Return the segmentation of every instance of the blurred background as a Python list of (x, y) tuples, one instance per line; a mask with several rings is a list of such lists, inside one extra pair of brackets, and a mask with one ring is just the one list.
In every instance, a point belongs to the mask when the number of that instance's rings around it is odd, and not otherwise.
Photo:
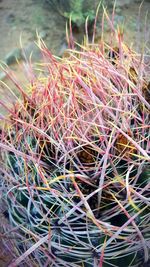
[[(21, 35), (23, 47), (24, 47), (28, 56), (34, 48), (33, 44), (36, 39), (36, 31), (38, 31), (40, 37), (44, 39), (48, 47), (54, 54), (61, 54), (61, 50), (65, 42), (65, 26), (67, 18), (72, 14), (72, 18), (74, 30), (79, 39), (81, 33), (83, 34), (85, 18), (89, 16), (89, 23), (92, 27), (92, 23), (99, 0), (0, 0), (0, 52), (0, 59), (2, 60), (6, 59), (8, 55), (14, 48), (20, 48), (19, 40)], [(125, 24), (125, 33), (130, 37), (128, 41), (133, 42), (134, 41), (140, 26), (140, 31), (144, 30), (146, 26), (145, 21), (147, 15), (147, 26), (146, 33), (147, 35), (150, 23), (150, 14), (147, 13), (150, 11), (150, 0), (144, 0), (141, 6), (141, 0), (116, 0), (116, 6), (115, 23), (120, 23)], [(107, 10), (111, 12), (114, 1), (111, 0), (102, 1), (107, 8)], [(102, 8), (100, 8), (99, 17), (99, 21), (101, 20)], [(139, 17), (139, 8), (140, 10), (140, 25), (138, 21)], [(12, 63), (10, 57), (9, 60), (7, 59), (7, 63)], [(105, 28), (106, 34), (109, 29)], [(17, 55), (17, 49), (16, 51), (16, 57)], [(34, 55), (35, 59), (36, 55)]]
[[(89, 36), (92, 36), (94, 18), (97, 6), (98, 6), (99, 0), (0, 0), (0, 61), (6, 63), (15, 73), (22, 84), (24, 84), (26, 80), (23, 73), (22, 68), (26, 58), (29, 59), (32, 53), (32, 63), (41, 61), (41, 54), (39, 49), (36, 44), (37, 38), (37, 33), (44, 41), (53, 54), (59, 56), (63, 56), (64, 52), (67, 47), (66, 36), (66, 24), (71, 14), (72, 21), (73, 33), (76, 41), (81, 43), (85, 32), (85, 21), (88, 15), (88, 24)], [(124, 28), (124, 38), (128, 45), (132, 45), (137, 51), (141, 51), (144, 42), (145, 44), (145, 53), (149, 54), (150, 42), (150, 0), (145, 0), (141, 2), (141, 0), (117, 0), (116, 5), (114, 22), (116, 29), (118, 24)], [(11, 84), (2, 68), (0, 68), (0, 96), (6, 103), (13, 101), (12, 95), (2, 82), (4, 82), (13, 89), (13, 85)], [(96, 42), (99, 42), (101, 37), (101, 22), (103, 10), (102, 4), (99, 11), (96, 35)], [(114, 3), (114, 0), (102, 0), (102, 2), (107, 9), (107, 13), (111, 14)], [(105, 21), (104, 26), (104, 38), (109, 37), (110, 31), (109, 27)], [(0, 112), (5, 113), (4, 109), (0, 107)], [(20, 64), (16, 63), (16, 59)]]

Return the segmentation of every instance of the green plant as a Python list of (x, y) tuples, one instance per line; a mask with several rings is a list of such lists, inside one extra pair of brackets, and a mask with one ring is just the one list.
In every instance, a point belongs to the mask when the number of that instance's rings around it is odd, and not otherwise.
[[(54, 8), (56, 9), (58, 13), (67, 19), (71, 19), (73, 26), (75, 26), (78, 28), (82, 28), (85, 23), (86, 18), (88, 17), (88, 19), (89, 23), (93, 22), (95, 17), (94, 3), (93, 3), (92, 7), (89, 8), (85, 0), (79, 0), (75, 1), (71, 0), (67, 1), (59, 0), (58, 1), (48, 0), (47, 2)], [(87, 7), (85, 6), (87, 5)]]
[(94, 10), (90, 10), (85, 12), (83, 12), (83, 4), (84, 0), (80, 0), (76, 1), (71, 0), (70, 3), (70, 12), (64, 12), (64, 16), (69, 19), (70, 17), (71, 19), (71, 21), (78, 27), (82, 27), (80, 26), (84, 25), (86, 17), (88, 17), (89, 21), (93, 21), (95, 16), (95, 14)]
[(150, 129), (149, 125), (150, 109), (150, 99), (149, 84), (144, 75), (146, 68), (138, 54), (122, 42), (120, 33), (115, 31), (111, 23), (113, 37), (116, 38), (117, 47), (110, 46), (102, 40), (98, 45), (86, 42), (80, 51), (68, 49), (69, 57), (60, 59), (53, 57), (42, 41), (39, 44), (43, 56), (47, 61), (41, 70), (42, 75), (38, 78), (32, 77), (29, 87), (33, 90), (30, 95), (25, 92), (13, 76), (6, 70), (7, 74), (22, 94), (22, 102), (20, 99), (9, 112), (9, 117), (4, 119), (4, 125), (1, 131), (1, 171), (3, 178), (3, 193), (8, 206), (9, 220), (13, 227), (12, 233), (19, 229), (19, 239), (15, 239), (16, 257), (10, 266), (37, 266), (98, 267), (125, 266), (136, 267), (143, 262), (149, 261), (150, 228), (149, 207), (150, 203), (149, 198), (150, 166), (149, 143)]

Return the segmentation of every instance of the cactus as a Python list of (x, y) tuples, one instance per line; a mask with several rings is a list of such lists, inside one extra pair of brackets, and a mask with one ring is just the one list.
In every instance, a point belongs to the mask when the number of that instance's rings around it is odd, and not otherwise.
[(137, 267), (144, 262), (148, 262), (149, 258), (150, 239), (149, 196), (150, 169), (149, 140), (150, 133), (149, 120), (150, 115), (149, 88), (149, 82), (146, 77), (146, 68), (139, 55), (124, 43), (117, 32), (113, 31), (116, 35), (116, 44), (119, 38), (118, 50), (102, 41), (98, 44), (85, 42), (80, 51), (72, 48), (68, 50), (69, 57), (59, 59), (53, 56), (42, 41), (39, 43), (43, 56), (47, 62), (43, 66), (42, 75), (38, 77), (33, 77), (29, 87), (31, 94), (26, 94), (15, 79), (15, 84), (22, 94), (22, 101), (20, 100), (9, 110), (10, 114), (4, 121), (1, 131), (1, 140), (0, 144), (2, 165), (1, 170), (4, 182), (3, 196), (8, 206), (9, 219), (15, 235), (15, 228), (19, 229), (19, 238), (13, 240), (16, 253), (16, 257), (10, 266), (36, 266), (99, 267), (124, 266)]

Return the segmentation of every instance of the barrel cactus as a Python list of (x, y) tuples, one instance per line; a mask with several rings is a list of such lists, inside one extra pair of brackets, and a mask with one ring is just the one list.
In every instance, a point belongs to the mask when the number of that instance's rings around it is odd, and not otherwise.
[(18, 89), (22, 94), (22, 98), (9, 111), (9, 116), (5, 118), (1, 131), (1, 174), (3, 178), (3, 197), (8, 206), (8, 216), (12, 228), (11, 232), (14, 236), (19, 233), (18, 237), (13, 240), (16, 256), (9, 266), (17, 266), (96, 267), (128, 266), (137, 267), (144, 262), (148, 262), (150, 246), (150, 200), (149, 196), (150, 170), (150, 145), (149, 141), (150, 131), (149, 123), (150, 115), (150, 86), (147, 67), (139, 55), (122, 41), (121, 36), (118, 32), (112, 31), (116, 39), (115, 46), (106, 44), (103, 39), (97, 44), (88, 42), (88, 37), (79, 49), (73, 48), (73, 41), (71, 37), (70, 48), (67, 52), (67, 57), (59, 58), (53, 56), (42, 41), (39, 43), (45, 64), (41, 64), (40, 75), (32, 78), (28, 87), (30, 93), (26, 93), (16, 80), (14, 81)]

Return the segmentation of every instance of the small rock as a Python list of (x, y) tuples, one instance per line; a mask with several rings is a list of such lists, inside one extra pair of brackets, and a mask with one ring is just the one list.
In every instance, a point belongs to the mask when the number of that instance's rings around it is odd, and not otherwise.
[(10, 64), (16, 63), (17, 60), (21, 60), (22, 58), (22, 56), (21, 49), (17, 48), (15, 48), (7, 54), (5, 58), (5, 61), (7, 65), (12, 65)]
[(121, 12), (121, 8), (120, 7), (116, 7), (115, 12), (115, 13), (120, 14)]
[(0, 80), (1, 80), (5, 79), (6, 75), (6, 73), (4, 72), (0, 72)]

